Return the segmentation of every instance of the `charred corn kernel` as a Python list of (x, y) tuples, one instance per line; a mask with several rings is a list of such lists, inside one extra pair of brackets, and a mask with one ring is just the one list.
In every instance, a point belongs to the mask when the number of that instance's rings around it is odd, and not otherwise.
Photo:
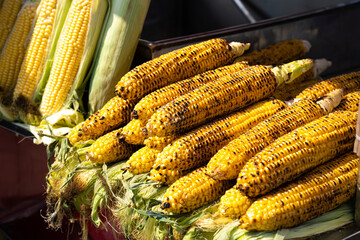
[(171, 136), (159, 137), (155, 136), (147, 138), (144, 142), (146, 146), (150, 148), (154, 148), (160, 150), (162, 150), (173, 141), (180, 136), (173, 135), (169, 135)]
[(28, 47), (26, 51), (24, 59), (21, 66), (13, 96), (14, 101), (15, 103), (21, 94), (25, 100), (21, 101), (29, 101), (34, 93), (36, 85), (38, 82), (43, 69), (45, 63), (45, 59), (48, 47), (50, 43), (49, 41), (52, 31), (54, 23), (56, 11), (57, 0), (42, 0), (40, 4), (35, 24)]
[(240, 62), (245, 61), (252, 65), (258, 65), (256, 64), (265, 65), (277, 65), (300, 59), (302, 59), (309, 50), (311, 45), (308, 41), (304, 40), (292, 39), (279, 42), (267, 46), (259, 50), (255, 50), (245, 54), (235, 59), (235, 62)]
[(127, 170), (131, 173), (135, 175), (135, 174), (139, 174), (149, 172), (155, 161), (157, 156), (161, 151), (156, 149), (150, 148), (146, 146), (144, 146), (134, 153), (131, 156), (126, 163), (125, 168), (124, 166), (123, 170)]
[(87, 153), (87, 158), (93, 162), (100, 164), (113, 162), (123, 160), (131, 156), (134, 150), (134, 146), (126, 143), (121, 136), (122, 128), (114, 130), (98, 138), (90, 147), (90, 149)]
[(167, 211), (175, 213), (186, 213), (212, 202), (216, 200), (228, 189), (233, 185), (233, 181), (218, 181), (213, 179), (206, 175), (206, 171), (204, 167), (198, 169), (179, 179), (175, 182), (167, 189), (165, 193), (161, 204), (161, 208)]
[(54, 56), (54, 61), (50, 73), (48, 81), (45, 88), (40, 107), (40, 111), (43, 116), (48, 116), (53, 114), (60, 110), (74, 82), (81, 60), (84, 50), (86, 38), (89, 26), (90, 17), (92, 2), (91, 0), (74, 0), (70, 8), (67, 16), (67, 20), (63, 27), (59, 40), (57, 44), (58, 45)]
[(82, 141), (86, 141), (92, 139), (94, 140), (108, 132), (121, 126), (125, 124), (129, 121), (131, 112), (134, 104), (130, 102), (119, 97), (116, 96), (111, 99), (99, 110), (93, 114), (88, 118), (84, 121), (75, 126), (69, 133), (68, 137), (71, 144), (73, 145), (78, 142)]
[(27, 44), (27, 39), (30, 33), (35, 17), (37, 7), (39, 3), (27, 3), (22, 9), (19, 13), (13, 28), (3, 49), (2, 53), (0, 57), (0, 91), (3, 94), (7, 94), (12, 91), (15, 86), (19, 72), (22, 61), (26, 50)]
[(317, 102), (308, 100), (303, 100), (295, 103), (261, 122), (232, 141), (221, 149), (212, 157), (207, 165), (208, 174), (215, 179), (235, 179), (246, 162), (257, 153), (273, 142), (279, 137), (299, 127), (332, 111), (333, 108), (339, 104), (342, 96), (342, 91), (338, 90), (333, 92), (327, 97)]
[(0, 13), (0, 20), (1, 18), (0, 25), (0, 33), (1, 31), (0, 40), (0, 52), (4, 46), (9, 34), (11, 31), (14, 25), (17, 18), (17, 16), (23, 4), (23, 0), (5, 0), (1, 8)]
[(322, 214), (335, 208), (348, 200), (355, 195), (358, 167), (358, 157), (352, 153), (344, 155), (318, 167), (291, 183), (287, 184), (272, 192), (256, 200), (250, 207), (242, 218), (240, 228), (244, 228), (249, 230), (268, 231), (273, 231), (279, 229), (292, 227), (314, 218)]
[(273, 93), (277, 85), (293, 79), (313, 66), (313, 60), (302, 60), (277, 67), (272, 69), (264, 66), (251, 66), (237, 73), (231, 74), (215, 80), (203, 85), (198, 88), (179, 97), (162, 107), (155, 113), (151, 116), (146, 125), (146, 131), (149, 136), (164, 136), (186, 132), (195, 127), (200, 125), (209, 120), (222, 115), (226, 114), (251, 104), (269, 96)]
[(304, 90), (299, 94), (295, 98), (296, 100), (307, 99), (315, 100), (323, 96), (336, 89), (340, 89), (340, 88), (344, 90), (344, 94), (346, 94), (359, 88), (360, 84), (360, 71), (356, 71), (358, 72), (353, 72), (334, 77), (320, 82)]
[(220, 198), (220, 202), (219, 204), (218, 211), (220, 214), (220, 216), (227, 217), (234, 219), (240, 218), (241, 216), (245, 214), (247, 210), (253, 202), (254, 201), (253, 199), (248, 197), (244, 194), (234, 187), (232, 187), (232, 188), (226, 191), (224, 195)]
[(277, 100), (266, 100), (255, 104), (241, 111), (232, 114), (198, 128), (178, 138), (164, 148), (157, 158), (150, 173), (150, 179), (156, 181), (166, 184), (170, 184), (180, 177), (189, 170), (202, 166), (223, 146), (243, 132), (265, 119), (286, 107), (284, 102)]
[(360, 95), (360, 91), (357, 91), (349, 93), (348, 94), (344, 96), (338, 107), (335, 108), (336, 111), (340, 110), (338, 111), (346, 110), (355, 112), (358, 111), (359, 107)]
[(216, 79), (238, 71), (240, 71), (248, 67), (248, 64), (243, 62), (222, 67), (202, 73), (190, 78), (174, 83), (159, 89), (147, 95), (143, 98), (136, 104), (132, 113), (132, 118), (140, 120), (144, 122), (144, 127), (146, 122), (155, 112), (159, 108), (167, 103), (184, 94), (191, 91), (204, 84)]
[(116, 86), (115, 93), (124, 98), (129, 99), (138, 100), (150, 92), (174, 82), (184, 79), (206, 71), (232, 63), (235, 57), (242, 55), (244, 51), (248, 49), (251, 44), (246, 44), (234, 42), (229, 44), (224, 39), (212, 39), (200, 43), (191, 45), (162, 55), (161, 56), (136, 67), (122, 77)]
[(279, 138), (248, 161), (241, 171), (238, 178), (236, 187), (252, 198), (266, 193), (286, 182), (290, 181), (294, 179), (304, 172), (321, 164), (352, 149), (355, 137), (355, 128), (357, 117), (357, 113), (348, 111), (336, 111), (315, 120)]
[(144, 144), (146, 137), (145, 133), (143, 131), (144, 126), (143, 122), (138, 119), (133, 119), (125, 125), (123, 129), (122, 135), (124, 136), (126, 142), (130, 143), (131, 144), (139, 145)]

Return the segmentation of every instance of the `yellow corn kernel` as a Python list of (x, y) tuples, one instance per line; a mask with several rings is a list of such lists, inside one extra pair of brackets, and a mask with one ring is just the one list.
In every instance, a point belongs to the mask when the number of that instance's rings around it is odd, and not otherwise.
[(200, 43), (191, 45), (162, 55), (161, 56), (136, 67), (123, 76), (117, 84), (115, 91), (116, 94), (126, 99), (139, 100), (147, 94), (157, 89), (165, 86), (169, 84), (195, 75), (206, 71), (232, 63), (235, 58), (240, 55), (249, 48), (249, 44), (235, 43), (228, 44), (224, 39), (212, 39)]
[(23, 4), (23, 0), (5, 0), (1, 8), (0, 13), (0, 33), (1, 31), (0, 38), (0, 52), (4, 46), (9, 34), (11, 31), (15, 23), (18, 14)]
[(131, 112), (134, 104), (117, 96), (116, 96), (111, 99), (100, 109), (85, 120), (77, 125), (69, 132), (68, 137), (71, 144), (73, 145), (78, 142), (85, 141), (92, 139), (95, 140), (99, 137), (112, 130), (124, 125), (129, 121)]
[(127, 144), (121, 136), (122, 127), (121, 129), (114, 130), (104, 135), (99, 138), (90, 146), (90, 150), (86, 153), (88, 159), (95, 163), (101, 164), (106, 163), (114, 162), (126, 159), (126, 158), (130, 157), (134, 150), (134, 146)]
[(1, 54), (0, 59), (0, 92), (6, 95), (13, 91), (16, 83), (20, 68), (26, 50), (27, 44), (27, 39), (29, 35), (32, 28), (33, 22), (35, 18), (38, 3), (30, 3), (25, 5), (19, 13), (18, 17), (10, 34)]
[(355, 138), (355, 129), (357, 118), (357, 113), (348, 111), (336, 111), (315, 120), (286, 134), (279, 138), (248, 161), (239, 174), (236, 187), (250, 197), (255, 197), (266, 193), (286, 182), (290, 181), (309, 170), (323, 163), (352, 149)]
[(48, 81), (45, 88), (40, 107), (40, 111), (43, 116), (48, 116), (53, 114), (60, 110), (63, 105), (75, 79), (82, 57), (89, 25), (92, 2), (91, 0), (74, 0), (69, 10), (66, 23), (64, 25), (58, 42), (58, 46), (55, 53), (54, 60), (49, 77)]
[(144, 142), (147, 147), (156, 149), (161, 150), (162, 150), (173, 141), (179, 137), (181, 136), (173, 135), (169, 135), (171, 136), (159, 137), (155, 136), (147, 138)]
[(133, 119), (125, 125), (123, 129), (123, 133), (122, 133), (125, 139), (125, 141), (131, 144), (139, 145), (144, 144), (146, 137), (145, 133), (143, 131), (144, 126), (143, 122), (138, 119)]
[(337, 207), (354, 196), (356, 187), (358, 167), (358, 157), (353, 153), (348, 153), (316, 168), (298, 179), (256, 200), (250, 207), (242, 218), (240, 228), (244, 228), (249, 230), (266, 231), (274, 231), (280, 229), (293, 227), (318, 216)]
[(360, 91), (354, 91), (356, 92), (351, 92), (344, 96), (338, 107), (335, 108), (335, 111), (341, 111), (346, 110), (350, 111), (357, 112), (359, 108), (360, 95)]
[(228, 189), (233, 185), (233, 181), (222, 181), (214, 180), (206, 175), (206, 169), (203, 167), (198, 169), (179, 179), (175, 182), (167, 189), (165, 193), (161, 204), (161, 208), (169, 212), (178, 213), (186, 213), (212, 202), (216, 200)]
[(157, 156), (161, 151), (157, 150), (158, 149), (149, 148), (146, 146), (144, 146), (137, 151), (133, 154), (131, 156), (126, 163), (125, 168), (124, 166), (123, 170), (126, 170), (135, 175), (138, 174), (149, 172), (155, 161)]
[(225, 192), (225, 193), (220, 199), (220, 203), (218, 209), (219, 214), (220, 212), (220, 216), (235, 219), (239, 218), (246, 213), (247, 210), (253, 202), (254, 201), (253, 199), (248, 197), (244, 194), (234, 187)]
[(155, 163), (150, 173), (150, 179), (166, 184), (170, 184), (190, 170), (204, 165), (220, 148), (245, 131), (259, 122), (267, 118), (286, 107), (284, 102), (277, 100), (264, 100), (249, 107), (200, 127), (178, 138), (164, 148), (162, 152), (158, 155)]

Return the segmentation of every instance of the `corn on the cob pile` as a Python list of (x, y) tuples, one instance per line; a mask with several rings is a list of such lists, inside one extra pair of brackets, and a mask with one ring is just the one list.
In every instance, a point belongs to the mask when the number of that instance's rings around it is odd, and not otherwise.
[(245, 109), (200, 127), (192, 131), (177, 139), (163, 149), (163, 151), (158, 155), (150, 173), (150, 179), (166, 184), (170, 184), (190, 170), (204, 165), (221, 147), (240, 134), (256, 124), (286, 107), (284, 102), (277, 100), (266, 100), (255, 104)]
[(136, 67), (123, 76), (117, 84), (115, 90), (116, 94), (127, 99), (138, 100), (150, 92), (174, 82), (193, 76), (200, 73), (232, 63), (236, 57), (242, 55), (244, 51), (248, 49), (251, 44), (246, 44), (234, 42), (229, 44), (224, 39), (212, 39), (207, 41), (185, 47), (181, 49), (170, 52)]
[(246, 213), (247, 210), (251, 205), (254, 201), (254, 199), (250, 198), (240, 191), (239, 191), (235, 186), (230, 189), (225, 192), (225, 193), (220, 199), (218, 210), (221, 216), (230, 218), (235, 219), (239, 218)]
[(342, 111), (346, 110), (355, 112), (358, 111), (359, 107), (360, 95), (360, 91), (353, 91), (355, 92), (351, 92), (344, 96), (340, 103), (338, 107), (335, 108), (335, 111)]
[(11, 31), (15, 23), (18, 14), (23, 4), (23, 0), (5, 0), (1, 8), (0, 13), (0, 20), (1, 18), (0, 25), (0, 33), (1, 31), (0, 40), (0, 53), (3, 48), (5, 44), (9, 34)]
[(355, 195), (358, 170), (358, 158), (354, 153), (349, 153), (335, 159), (327, 163), (322, 165), (301, 177), (297, 180), (282, 187), (256, 200), (250, 207), (242, 218), (240, 228), (244, 228), (249, 230), (268, 231), (273, 231), (282, 228), (287, 228), (292, 227), (318, 216), (337, 207), (348, 200)]
[(100, 164), (113, 162), (123, 160), (129, 157), (135, 150), (134, 146), (129, 144), (125, 142), (121, 135), (122, 128), (119, 128), (108, 133), (100, 137), (91, 145), (89, 150), (87, 153), (87, 158), (93, 162)]
[(130, 157), (126, 163), (124, 168), (122, 169), (128, 171), (135, 175), (138, 174), (149, 172), (155, 161), (158, 155), (161, 151), (161, 150), (156, 149), (145, 146), (140, 149), (131, 155)]
[(29, 45), (26, 51), (20, 70), (14, 92), (13, 101), (17, 111), (25, 112), (19, 116), (24, 123), (31, 122), (27, 119), (26, 114), (28, 111), (28, 105), (33, 105), (31, 99), (43, 70), (45, 63), (45, 59), (53, 30), (58, 1), (56, 0), (43, 0), (40, 4), (34, 28), (30, 40)]
[(185, 132), (211, 119), (221, 115), (229, 113), (235, 110), (251, 104), (269, 96), (273, 93), (277, 85), (285, 81), (292, 80), (302, 73), (310, 69), (313, 64), (313, 60), (307, 59), (293, 62), (277, 67), (271, 69), (263, 66), (252, 66), (237, 73), (226, 76), (203, 85), (195, 90), (181, 96), (159, 109), (156, 113), (152, 115), (146, 125), (146, 131), (149, 136), (165, 136)]
[(237, 58), (236, 58), (234, 62), (243, 62), (243, 61), (247, 62), (251, 65), (255, 65), (259, 64), (264, 65), (277, 65), (300, 59), (302, 59), (312, 46), (308, 41), (304, 40), (293, 39), (289, 39), (269, 45), (259, 50), (255, 50), (245, 54)]
[(117, 96), (115, 96), (106, 103), (103, 108), (97, 111), (84, 121), (75, 126), (69, 133), (68, 136), (70, 143), (73, 145), (78, 142), (92, 139), (94, 140), (108, 132), (121, 126), (128, 122), (130, 118), (131, 111), (134, 105), (134, 104)]
[(26, 3), (20, 11), (13, 28), (10, 33), (0, 57), (0, 93), (5, 95), (11, 93), (16, 83), (20, 68), (25, 52), (27, 45), (27, 39), (30, 33), (33, 23), (35, 19), (36, 11), (38, 3), (34, 2), (34, 3), (28, 2), (30, 3)]
[(276, 114), (256, 125), (221, 149), (212, 157), (207, 166), (208, 174), (215, 179), (232, 179), (236, 178), (244, 165), (249, 159), (274, 141), (279, 137), (301, 126), (330, 112), (340, 103), (342, 95), (342, 90), (336, 90), (323, 99), (317, 102), (305, 99), (295, 103)]
[(149, 94), (144, 97), (136, 104), (132, 113), (132, 119), (129, 124), (124, 127), (123, 133), (127, 142), (134, 144), (143, 144), (146, 138), (146, 136), (143, 130), (149, 118), (162, 106), (182, 95), (195, 89), (200, 86), (213, 80), (244, 69), (249, 66), (245, 63), (237, 63), (212, 70), (199, 74), (195, 76), (169, 85), (159, 89)]
[(275, 141), (252, 158), (247, 162), (239, 174), (236, 187), (250, 197), (255, 197), (266, 193), (286, 182), (294, 179), (304, 172), (321, 164), (352, 149), (355, 137), (355, 127), (357, 119), (357, 113), (348, 111), (337, 111), (319, 118), (280, 137)]
[(216, 200), (228, 189), (232, 186), (234, 182), (225, 180), (225, 181), (214, 180), (206, 175), (206, 171), (205, 167), (203, 167), (198, 169), (179, 179), (175, 182), (167, 189), (165, 193), (161, 204), (161, 208), (167, 211), (175, 213), (184, 213), (188, 212), (212, 202)]
[(295, 101), (297, 101), (303, 99), (309, 99), (314, 100), (319, 98), (327, 94), (336, 89), (343, 89), (344, 93), (345, 94), (349, 94), (348, 93), (357, 89), (360, 85), (360, 71), (356, 71), (358, 72), (352, 72), (333, 77), (329, 79), (320, 82), (304, 90), (299, 94), (296, 96)]

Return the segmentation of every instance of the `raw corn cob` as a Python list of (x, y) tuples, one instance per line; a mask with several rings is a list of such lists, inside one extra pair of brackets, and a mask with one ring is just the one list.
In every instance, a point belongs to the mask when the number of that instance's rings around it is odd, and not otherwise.
[(251, 66), (237, 73), (220, 78), (203, 85), (195, 90), (181, 96), (172, 101), (161, 108), (154, 114), (150, 118), (146, 125), (146, 131), (149, 136), (165, 136), (185, 132), (213, 118), (229, 113), (258, 101), (271, 95), (279, 84), (286, 81), (290, 81), (310, 69), (313, 65), (313, 61), (309, 59), (304, 59), (286, 64), (279, 67), (271, 68), (260, 66)]
[(282, 64), (296, 60), (304, 58), (305, 54), (308, 52), (311, 47), (311, 45), (308, 41), (304, 40), (293, 39), (289, 39), (269, 45), (259, 50), (255, 50), (245, 54), (235, 59), (235, 62), (242, 62), (244, 61), (251, 65), (255, 65), (259, 64), (264, 65), (277, 65)]
[(21, 111), (20, 117), (23, 122), (31, 124), (33, 122), (25, 116), (29, 111), (31, 115), (40, 115), (39, 111), (32, 113), (31, 109), (37, 109), (37, 107), (29, 106), (30, 105), (35, 105), (31, 99), (41, 75), (45, 64), (45, 59), (50, 42), (54, 25), (55, 17), (58, 6), (58, 0), (42, 0), (39, 6), (36, 20), (29, 44), (25, 54), (23, 62), (22, 62), (14, 91), (13, 102), (16, 103), (16, 111)]
[(123, 76), (117, 84), (115, 89), (115, 93), (120, 96), (127, 99), (138, 100), (150, 92), (174, 82), (193, 76), (200, 73), (232, 63), (236, 57), (242, 55), (244, 51), (248, 49), (251, 44), (246, 44), (235, 42), (229, 44), (226, 40), (220, 39), (212, 39), (200, 43), (191, 45), (162, 55), (161, 56), (136, 67)]
[(244, 69), (249, 66), (245, 63), (239, 63), (235, 64), (229, 65), (205, 72), (184, 80), (176, 82), (150, 93), (144, 97), (136, 104), (132, 113), (132, 119), (130, 123), (124, 127), (124, 135), (127, 142), (134, 144), (143, 144), (146, 138), (146, 136), (143, 130), (149, 118), (162, 106), (182, 95), (195, 89), (200, 86), (213, 80)]
[(194, 171), (179, 179), (175, 182), (167, 189), (165, 193), (161, 204), (161, 208), (169, 212), (176, 213), (186, 213), (212, 202), (216, 200), (228, 189), (233, 185), (234, 181), (222, 181), (214, 180), (206, 175), (206, 171), (204, 167), (202, 167)]
[(337, 207), (348, 200), (355, 195), (358, 170), (358, 157), (353, 153), (348, 153), (316, 168), (298, 179), (256, 200), (250, 207), (242, 218), (240, 228), (244, 228), (249, 230), (266, 231), (273, 231), (279, 229), (292, 227), (318, 216)]
[(70, 7), (55, 50), (53, 62), (41, 100), (40, 109), (42, 116), (47, 117), (59, 111), (75, 98), (76, 100), (81, 99), (82, 92), (74, 92), (80, 88), (92, 58), (100, 32), (108, 7), (107, 1), (89, 0), (73, 0)]
[(68, 136), (70, 142), (73, 146), (76, 142), (85, 141), (92, 139), (94, 140), (108, 132), (121, 126), (126, 124), (130, 118), (130, 114), (134, 104), (117, 96), (116, 96), (111, 99), (99, 110), (93, 114), (84, 121), (75, 126), (69, 133)]
[(157, 149), (144, 146), (130, 156), (123, 169), (124, 170), (126, 170), (135, 175), (138, 174), (149, 172), (155, 161), (157, 157), (157, 155), (162, 151)]
[(158, 155), (150, 173), (150, 179), (165, 184), (170, 184), (190, 170), (204, 165), (219, 149), (240, 134), (261, 121), (280, 111), (287, 106), (284, 102), (277, 100), (265, 100), (251, 106), (242, 110), (200, 127), (180, 137), (164, 148), (162, 152)]
[(350, 111), (357, 112), (359, 108), (360, 94), (360, 92), (358, 91), (353, 91), (355, 92), (351, 92), (344, 96), (339, 105), (339, 106), (335, 108), (335, 111), (339, 111), (346, 110)]
[(8, 36), (12, 29), (14, 25), (18, 14), (22, 6), (24, 1), (22, 0), (5, 0), (1, 8), (0, 13), (0, 20), (1, 18), (0, 25), (0, 33), (1, 31), (0, 40), (0, 53), (3, 48), (8, 37)]
[(316, 101), (304, 100), (297, 102), (261, 122), (238, 137), (221, 149), (212, 157), (207, 166), (208, 174), (215, 179), (235, 179), (238, 175), (244, 165), (249, 159), (274, 141), (279, 137), (301, 126), (330, 112), (340, 103), (342, 96), (342, 90), (336, 90), (323, 99)]
[(247, 210), (251, 205), (254, 201), (254, 199), (250, 198), (240, 191), (239, 191), (235, 186), (230, 189), (226, 191), (224, 195), (220, 198), (220, 202), (219, 204), (218, 211), (222, 217), (226, 217), (230, 218), (235, 219), (239, 218), (246, 213)]
[(299, 94), (296, 96), (295, 101), (297, 101), (303, 99), (309, 99), (314, 100), (319, 98), (323, 96), (336, 89), (343, 89), (345, 95), (352, 91), (360, 87), (360, 71), (356, 71), (358, 72), (353, 72), (337, 76), (320, 82), (304, 90)]
[(301, 174), (323, 163), (352, 149), (355, 137), (355, 129), (357, 118), (357, 112), (343, 111), (336, 111), (315, 120), (286, 134), (279, 138), (248, 161), (239, 174), (236, 187), (250, 197), (255, 197), (266, 193), (286, 182), (293, 180)]
[(91, 145), (89, 150), (87, 153), (87, 158), (93, 162), (99, 164), (108, 163), (123, 160), (131, 156), (135, 149), (133, 145), (127, 144), (121, 136), (122, 127), (108, 133), (100, 137)]
[(33, 23), (35, 19), (36, 11), (38, 3), (34, 2), (35, 3), (27, 2), (20, 11), (13, 28), (9, 35), (0, 57), (0, 91), (1, 95), (6, 95), (12, 92), (15, 86), (19, 72), (22, 61), (24, 56), (27, 45), (27, 39), (30, 33)]

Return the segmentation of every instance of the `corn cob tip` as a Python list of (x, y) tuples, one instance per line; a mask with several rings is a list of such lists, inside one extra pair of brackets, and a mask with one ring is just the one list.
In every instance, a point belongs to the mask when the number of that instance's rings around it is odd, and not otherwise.
[(332, 62), (324, 58), (320, 58), (322, 59), (318, 59), (314, 60), (314, 67), (313, 65), (314, 76), (316, 77), (320, 75), (322, 73), (328, 68), (332, 65)]
[(235, 57), (237, 57), (243, 55), (245, 51), (249, 49), (250, 47), (250, 43), (233, 42), (232, 42), (230, 43), (229, 44), (230, 48), (231, 46), (231, 51)]
[(306, 52), (310, 52), (309, 51), (311, 47), (311, 43), (309, 41), (305, 40), (299, 40), (302, 42)]
[(22, 95), (21, 95), (15, 99), (14, 103), (14, 107), (16, 110), (19, 116), (20, 120), (27, 124), (33, 125), (36, 126), (40, 124), (42, 117), (42, 115), (37, 105), (32, 101), (26, 97)]
[(328, 113), (329, 113), (334, 110), (333, 109), (339, 105), (341, 101), (344, 94), (344, 91), (341, 89), (337, 89), (331, 92), (327, 95), (323, 97), (319, 100), (316, 102)]
[(300, 59), (302, 60), (297, 60), (278, 66), (272, 68), (271, 70), (275, 76), (276, 77), (277, 85), (281, 85), (283, 83), (290, 83), (302, 75), (309, 70), (313, 68), (314, 64), (314, 60), (312, 59)]

